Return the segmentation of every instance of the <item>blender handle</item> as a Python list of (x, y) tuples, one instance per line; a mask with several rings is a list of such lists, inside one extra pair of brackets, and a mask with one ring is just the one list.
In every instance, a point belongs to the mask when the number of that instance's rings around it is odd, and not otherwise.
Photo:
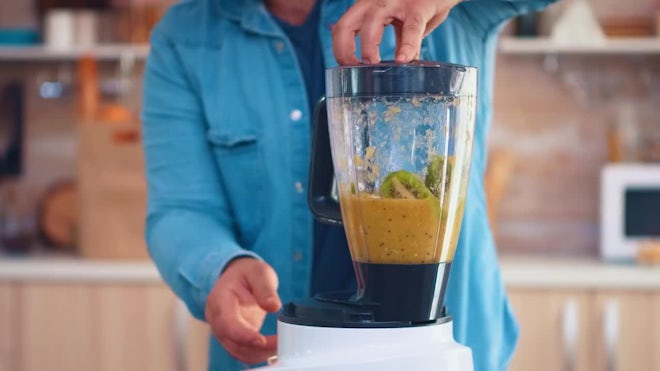
[(342, 225), (341, 212), (339, 204), (332, 160), (329, 131), (328, 126), (327, 105), (325, 97), (322, 97), (316, 105), (313, 118), (313, 128), (311, 159), (310, 163), (308, 187), (308, 203), (311, 211), (316, 219), (327, 224), (338, 225)]

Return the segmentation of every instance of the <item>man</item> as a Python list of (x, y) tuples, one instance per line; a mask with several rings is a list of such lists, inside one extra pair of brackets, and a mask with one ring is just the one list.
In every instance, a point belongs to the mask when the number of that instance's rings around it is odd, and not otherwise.
[(185, 301), (193, 315), (208, 322), (214, 335), (210, 347), (210, 370), (235, 370), (262, 362), (276, 352), (275, 322), (281, 303), (318, 292), (355, 286), (343, 230), (314, 223), (307, 206), (306, 193), (313, 103), (324, 93), (323, 68), (343, 64), (376, 63), (386, 59), (404, 63), (416, 58), (478, 66), (480, 83), (474, 155), (463, 225), (445, 302), (454, 320), (455, 337), (473, 350), (476, 370), (505, 370), (515, 347), (518, 330), (507, 301), (486, 216), (483, 177), (490, 112), (496, 33), (503, 22), (515, 15), (543, 8), (549, 1), (446, 0), (189, 0), (174, 6), (154, 30), (146, 73), (143, 120), (149, 196), (147, 239), (150, 252), (167, 284)]

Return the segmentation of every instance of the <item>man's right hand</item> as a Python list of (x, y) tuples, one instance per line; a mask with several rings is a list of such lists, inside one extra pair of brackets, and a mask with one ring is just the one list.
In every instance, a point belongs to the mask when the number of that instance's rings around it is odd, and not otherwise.
[(271, 266), (264, 262), (253, 258), (246, 257), (233, 260), (225, 269), (208, 296), (205, 312), (206, 320), (209, 324), (212, 332), (229, 354), (241, 361), (248, 364), (257, 364), (265, 361), (270, 357), (276, 354), (277, 344), (277, 335), (265, 336), (259, 332), (267, 313), (277, 312), (281, 306), (281, 302), (277, 293), (278, 280), (275, 272)]
[(363, 63), (370, 64), (380, 63), (379, 45), (383, 36), (384, 28), (388, 25), (393, 25), (396, 37), (396, 45), (395, 62), (400, 63), (407, 63), (414, 59), (418, 59), (421, 47), (422, 39), (432, 31), (446, 19), (452, 7), (457, 4), (460, 0), (357, 0), (339, 20), (332, 30), (333, 51), (337, 62), (341, 65), (351, 65), (361, 63), (356, 55), (356, 36), (360, 35), (361, 53)]

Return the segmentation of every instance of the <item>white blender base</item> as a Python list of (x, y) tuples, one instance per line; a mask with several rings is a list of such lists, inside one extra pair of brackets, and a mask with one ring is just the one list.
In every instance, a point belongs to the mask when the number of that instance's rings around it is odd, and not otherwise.
[(394, 328), (342, 328), (318, 327), (294, 325), (278, 321), (278, 356), (269, 365), (258, 369), (266, 371), (288, 370), (311, 371), (381, 371), (385, 370), (446, 371), (473, 371), (472, 353), (469, 348), (458, 343), (453, 339), (452, 321), (425, 326)]

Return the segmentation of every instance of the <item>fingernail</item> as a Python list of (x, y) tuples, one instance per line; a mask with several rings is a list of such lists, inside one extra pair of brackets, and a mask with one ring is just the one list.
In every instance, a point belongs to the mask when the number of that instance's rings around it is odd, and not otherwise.
[(265, 298), (263, 302), (265, 306), (273, 306), (277, 305), (278, 301), (278, 300), (276, 297), (272, 296), (271, 297)]
[(252, 341), (252, 345), (255, 346), (260, 347), (265, 345), (265, 341), (261, 339), (256, 339)]

